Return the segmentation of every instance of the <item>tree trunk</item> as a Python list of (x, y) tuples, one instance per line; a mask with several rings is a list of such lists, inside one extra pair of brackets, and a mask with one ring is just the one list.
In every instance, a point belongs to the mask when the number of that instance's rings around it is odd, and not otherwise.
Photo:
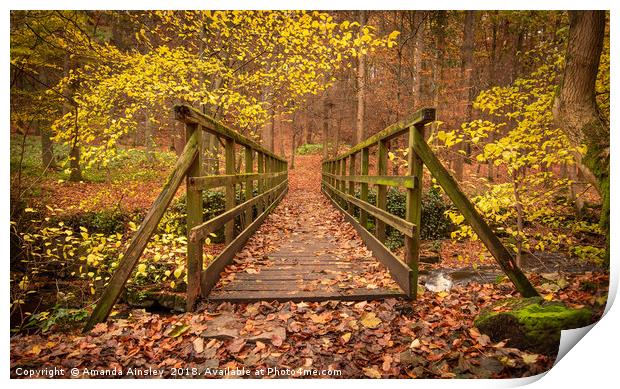
[[(574, 146), (585, 144), (587, 148), (586, 155), (576, 155), (577, 163), (586, 178), (598, 189), (602, 199), (602, 208), (600, 218), (600, 223), (607, 233), (607, 239), (609, 245), (609, 211), (610, 207), (609, 178), (609, 141), (610, 131), (609, 126), (599, 113), (596, 101), (595, 86), (604, 39), (606, 19), (605, 11), (570, 11), (570, 25), (566, 57), (566, 62), (561, 89), (554, 102), (554, 116), (555, 124), (564, 131)], [(606, 255), (609, 260), (609, 248)]]
[(52, 142), (49, 129), (40, 126), (41, 139), (42, 155), (42, 165), (44, 169), (48, 169), (55, 170), (57, 167), (53, 149), (53, 142)]
[(323, 158), (326, 159), (328, 158), (329, 131), (329, 123), (331, 116), (331, 103), (328, 98), (327, 93), (325, 93), (323, 103)]
[[(365, 106), (366, 84), (365, 76), (366, 72), (366, 56), (360, 53), (358, 57), (357, 76), (357, 105), (356, 128), (356, 135), (355, 144), (360, 143), (364, 138), (364, 126)], [(359, 18), (360, 28), (366, 24), (366, 11), (359, 11)]]
[[(464, 29), (463, 36), (463, 44), (461, 50), (462, 57), (461, 68), (461, 73), (464, 80), (465, 92), (463, 97), (465, 101), (465, 108), (463, 114), (463, 122), (468, 122), (471, 120), (472, 110), (473, 62), (474, 40), (474, 31), (475, 11), (465, 11)], [(457, 181), (463, 181), (463, 174), (464, 156), (459, 153), (456, 157), (454, 168)], [(460, 142), (457, 147), (457, 152), (464, 151), (464, 142)]]

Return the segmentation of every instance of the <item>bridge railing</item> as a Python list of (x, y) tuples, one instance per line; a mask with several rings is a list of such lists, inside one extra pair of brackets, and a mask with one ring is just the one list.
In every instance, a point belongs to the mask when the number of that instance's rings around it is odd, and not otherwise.
[[(500, 241), (429, 147), (424, 138), (426, 124), (435, 120), (435, 109), (424, 108), (404, 120), (389, 127), (354, 146), (347, 152), (334, 158), (322, 161), (322, 190), (355, 228), (376, 257), (386, 266), (395, 280), (408, 296), (415, 299), (417, 297), (418, 265), (420, 257), (420, 229), (422, 206), (423, 167), (426, 166), (435, 179), (472, 227), (521, 294), (528, 297), (539, 295), (516, 264), (513, 256)], [(402, 176), (387, 175), (389, 142), (404, 136), (407, 149), (407, 173)], [(406, 192), (406, 211), (403, 219), (387, 211), (387, 187), (405, 188)], [(386, 224), (399, 231), (404, 235), (405, 262), (398, 259), (384, 244), (386, 237)], [(376, 162), (376, 174), (369, 174), (370, 152), (375, 152)], [(368, 201), (369, 185), (376, 186), (376, 204)], [(373, 232), (369, 231), (368, 215), (375, 218), (375, 227)], [(335, 199), (340, 198), (345, 204), (345, 208), (341, 207)], [(355, 218), (355, 208), (359, 208), (359, 220)], [(359, 198), (356, 197), (356, 187), (359, 186)]]
[[(257, 143), (187, 105), (179, 105), (174, 108), (176, 119), (184, 123), (186, 132), (186, 144), (161, 192), (151, 207), (131, 241), (111, 279), (85, 327), (85, 331), (107, 318), (145, 248), (177, 190), (185, 177), (188, 239), (186, 267), (187, 273), (187, 309), (192, 311), (199, 296), (206, 296), (217, 282), (224, 267), (228, 265), (247, 240), (258, 228), (269, 213), (284, 196), (288, 188), (288, 165), (286, 160), (274, 154)], [(203, 175), (203, 162), (204, 152), (202, 138), (205, 132), (218, 138), (224, 144), (225, 174)], [(225, 188), (225, 212), (208, 220), (203, 220), (203, 190)], [(205, 237), (223, 227), (226, 247), (205, 269), (203, 250)], [(237, 147), (243, 149), (244, 172), (236, 172)], [(243, 185), (243, 202), (236, 204), (236, 185)], [(241, 231), (235, 236), (235, 220), (241, 225)]]

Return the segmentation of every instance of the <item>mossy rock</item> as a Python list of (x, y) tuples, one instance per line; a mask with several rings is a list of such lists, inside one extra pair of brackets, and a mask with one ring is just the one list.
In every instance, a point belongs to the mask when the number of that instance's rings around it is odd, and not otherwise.
[[(589, 309), (570, 309), (560, 302), (547, 302), (538, 296), (524, 299), (517, 298), (500, 301), (488, 309), (484, 309), (476, 319), (474, 325), (483, 333), (487, 334), (495, 343), (507, 339), (507, 346), (548, 355), (553, 355), (557, 354), (560, 340), (561, 330), (577, 328), (590, 325), (592, 314)], [(501, 311), (493, 310), (498, 307)]]
[(173, 293), (168, 293), (152, 290), (142, 290), (130, 289), (125, 292), (123, 299), (129, 306), (136, 308), (144, 308), (150, 310), (155, 310), (162, 309), (179, 312), (185, 312), (186, 308), (186, 300), (184, 295)]

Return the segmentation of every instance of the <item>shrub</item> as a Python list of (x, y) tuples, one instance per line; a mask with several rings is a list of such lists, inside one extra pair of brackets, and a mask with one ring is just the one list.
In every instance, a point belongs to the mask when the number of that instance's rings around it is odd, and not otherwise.
[(297, 154), (302, 155), (317, 154), (321, 153), (323, 149), (323, 145), (321, 144), (306, 144), (299, 146), (296, 151)]

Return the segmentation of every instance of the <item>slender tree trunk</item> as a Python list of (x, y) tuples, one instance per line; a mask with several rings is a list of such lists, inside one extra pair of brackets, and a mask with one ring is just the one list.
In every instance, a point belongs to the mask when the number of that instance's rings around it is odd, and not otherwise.
[(329, 124), (331, 117), (331, 109), (332, 105), (328, 98), (326, 91), (325, 93), (323, 103), (323, 158), (326, 159), (328, 158), (329, 133)]
[(291, 160), (290, 167), (289, 167), (292, 171), (295, 167), (295, 161), (296, 141), (296, 134), (294, 130), (292, 135), (291, 150)]
[[(461, 50), (462, 57), (461, 68), (461, 73), (464, 80), (465, 92), (463, 97), (465, 101), (465, 108), (463, 114), (463, 122), (468, 122), (471, 120), (472, 110), (473, 62), (474, 40), (474, 31), (475, 11), (465, 11), (463, 39), (463, 44)], [(457, 181), (463, 181), (463, 175), (464, 155), (459, 153), (456, 157), (454, 168)], [(464, 142), (458, 143), (457, 152), (466, 150)]]
[[(356, 128), (356, 132), (355, 145), (365, 139), (364, 132), (365, 100), (366, 90), (366, 55), (360, 53), (358, 57), (357, 76), (357, 105)], [(363, 10), (359, 12), (359, 20), (360, 26), (366, 25), (366, 11)]]
[(57, 168), (55, 156), (54, 157), (53, 143), (51, 139), (51, 135), (49, 129), (44, 127), (40, 124), (41, 141), (42, 153), (42, 165), (44, 169), (49, 169), (54, 170)]

